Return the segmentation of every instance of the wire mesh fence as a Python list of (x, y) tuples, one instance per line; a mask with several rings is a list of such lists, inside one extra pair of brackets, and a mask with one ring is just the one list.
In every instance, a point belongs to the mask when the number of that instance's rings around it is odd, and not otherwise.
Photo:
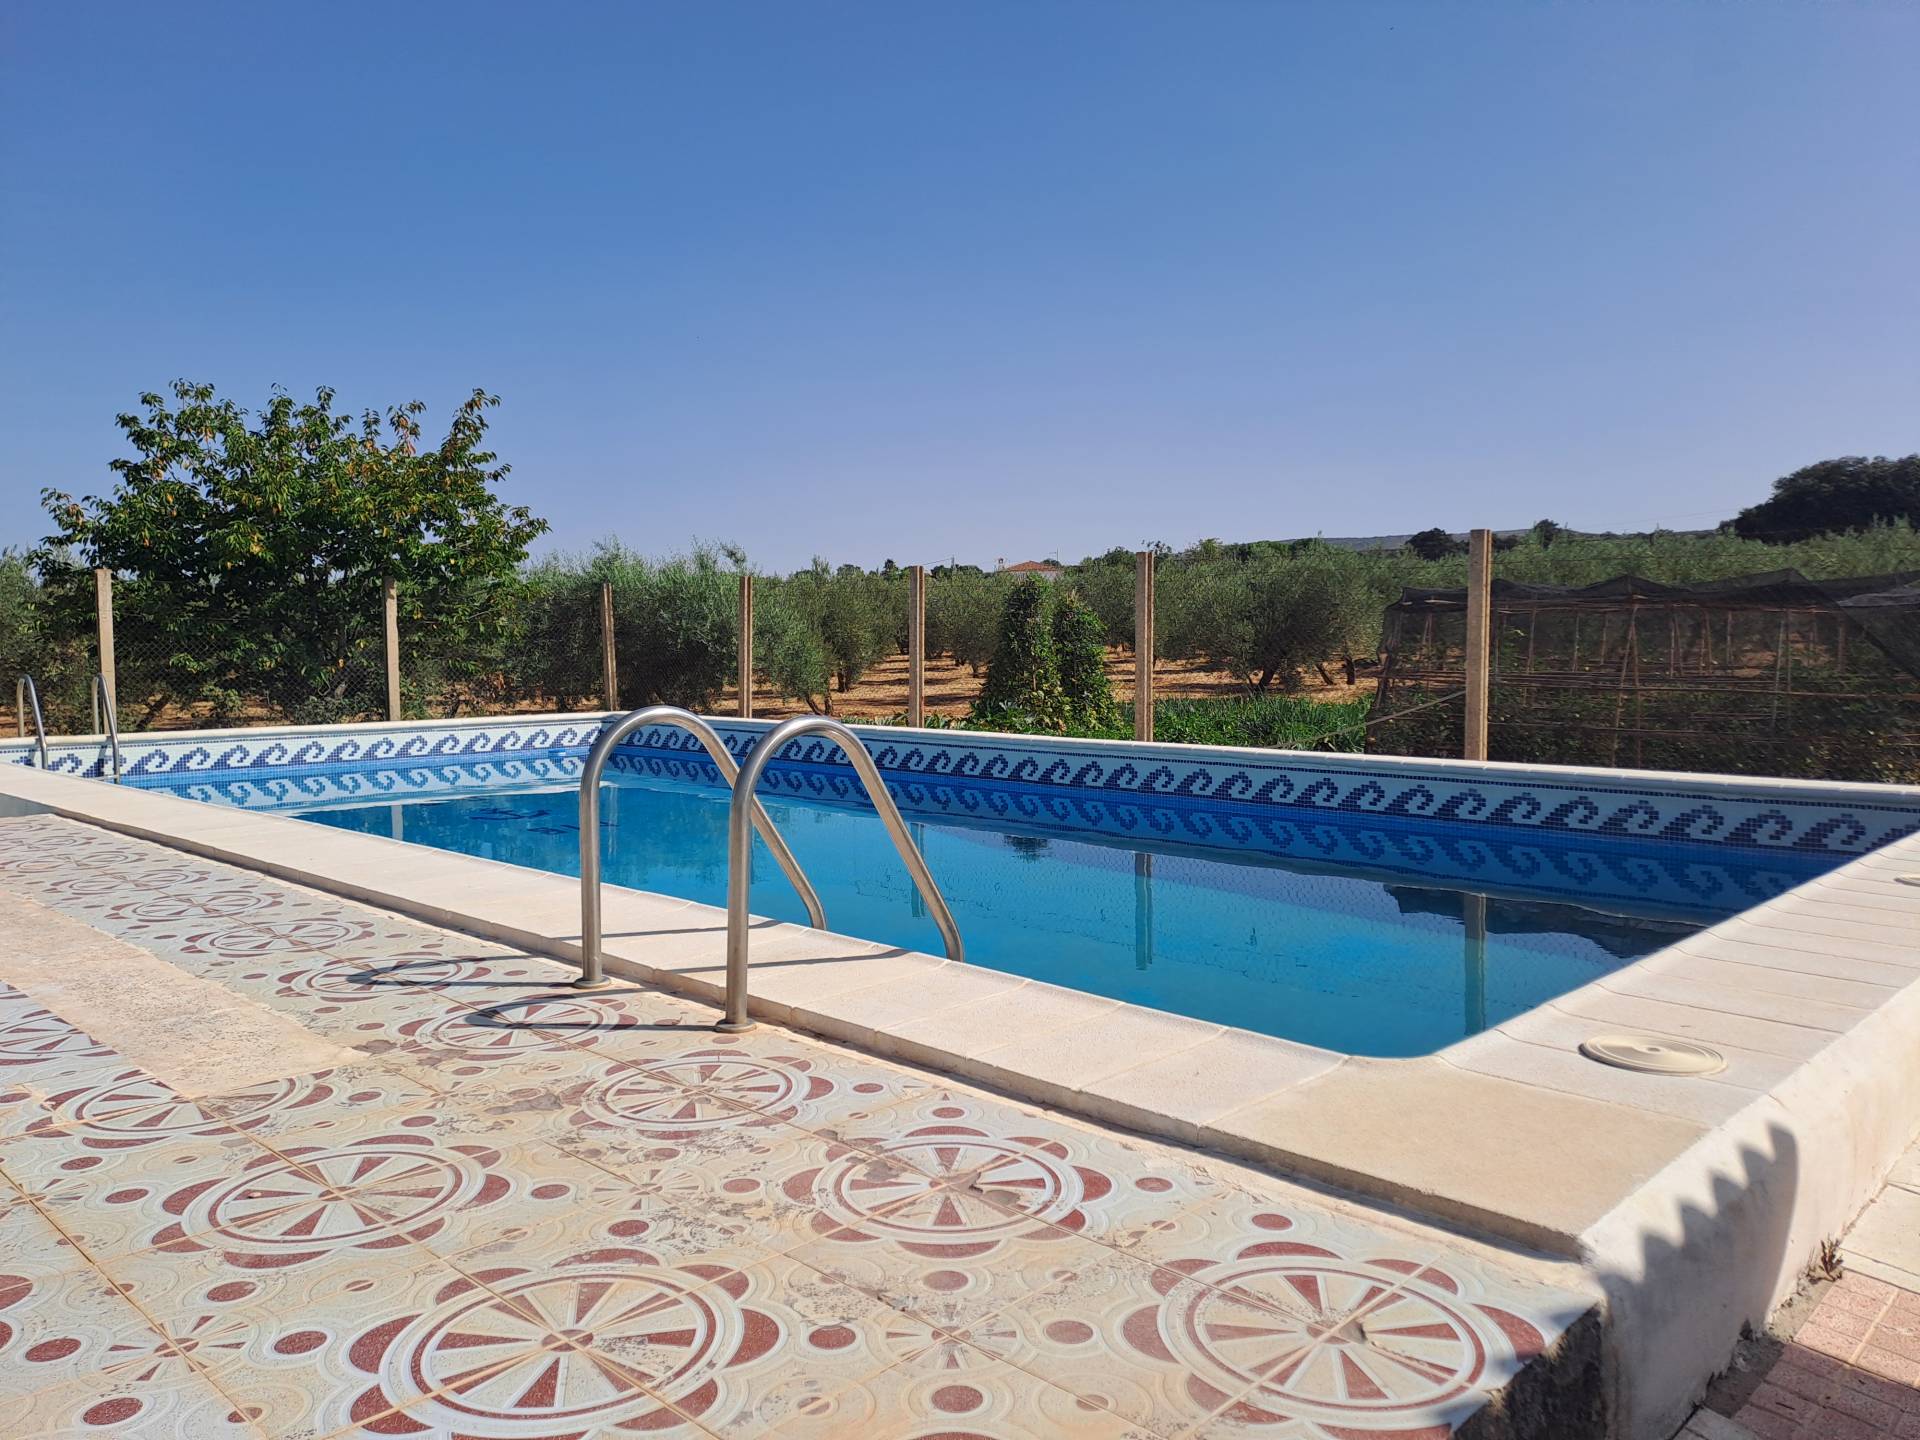
[[(1791, 570), (1689, 586), (1661, 585), (1629, 577), (1581, 588), (1496, 582), (1491, 603), (1489, 758), (1543, 763), (1898, 781), (1920, 775), (1920, 573), (1815, 582)], [(1383, 668), (1370, 732), (1374, 751), (1408, 755), (1436, 754), (1460, 731), (1467, 655), (1465, 591), (1410, 591), (1388, 611), (1382, 635)]]
[[(95, 732), (90, 680), (100, 670), (114, 678), (121, 731), (572, 712), (670, 702), (708, 713), (740, 714), (741, 565), (705, 552), (660, 563), (609, 550), (585, 563), (548, 563), (490, 591), (428, 599), (370, 581), (293, 596), (233, 597), (220, 614), (190, 613), (135, 577), (108, 585), (109, 626), (91, 593), (54, 595), (15, 585), (0, 597), (0, 660), (37, 680), (51, 733)], [(1677, 587), (1628, 578), (1577, 588), (1501, 579), (1492, 589), (1488, 755), (1495, 760), (1899, 781), (1920, 780), (1920, 588), (1913, 573), (1818, 582), (1781, 572)], [(1458, 758), (1463, 752), (1467, 598), (1461, 589), (1395, 586), (1405, 572), (1373, 559), (1245, 548), (1158, 555), (1153, 564), (1153, 738), (1164, 741)], [(922, 723), (1126, 738), (1135, 735), (1139, 556), (1117, 552), (1039, 576), (948, 565), (923, 572)], [(752, 576), (751, 713), (766, 719), (813, 711), (857, 721), (904, 723), (912, 698), (910, 571), (818, 564), (788, 576)], [(13, 687), (0, 685), (0, 709), (13, 709)]]

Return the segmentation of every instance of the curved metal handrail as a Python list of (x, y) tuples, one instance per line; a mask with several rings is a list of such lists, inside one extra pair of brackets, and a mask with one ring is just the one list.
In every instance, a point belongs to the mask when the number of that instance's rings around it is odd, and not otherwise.
[(34, 720), (40, 766), (44, 770), (49, 768), (45, 723), (36, 684), (30, 675), (20, 674), (16, 680), (16, 714), (19, 733), (24, 737), (25, 732), (26, 700), (31, 699), (31, 712)]
[(93, 692), (100, 702), (104, 711), (105, 731), (110, 741), (113, 780), (117, 784), (121, 782), (122, 766), (115, 698), (111, 686), (103, 674), (97, 672), (93, 678)]
[(729, 819), (728, 922), (726, 962), (725, 1017), (715, 1028), (733, 1034), (754, 1027), (746, 1015), (749, 930), (748, 902), (752, 852), (748, 818), (759, 806), (753, 795), (769, 762), (788, 741), (804, 734), (823, 734), (836, 741), (847, 754), (942, 935), (949, 959), (965, 960), (959, 930), (947, 905), (865, 745), (847, 725), (826, 716), (806, 715), (784, 721), (763, 736), (747, 759), (735, 784)]
[[(731, 787), (740, 771), (717, 732), (705, 720), (679, 707), (660, 705), (636, 709), (602, 729), (586, 760), (581, 781), (579, 802), (582, 935), (581, 942), (582, 973), (574, 988), (596, 988), (606, 983), (603, 973), (603, 939), (600, 897), (599, 791), (601, 775), (614, 748), (631, 733), (650, 724), (671, 724), (696, 736)], [(825, 928), (826, 918), (820, 900), (763, 808), (756, 801), (752, 808), (752, 822), (803, 901), (815, 928)]]

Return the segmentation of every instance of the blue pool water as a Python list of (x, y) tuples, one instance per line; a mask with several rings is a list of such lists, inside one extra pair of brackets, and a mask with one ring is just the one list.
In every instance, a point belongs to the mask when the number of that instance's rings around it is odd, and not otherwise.
[[(1124, 820), (1137, 834), (1102, 834), (1079, 817), (963, 818), (907, 814), (957, 920), (971, 963), (1344, 1052), (1381, 1056), (1425, 1055), (1626, 965), (1686, 933), (1786, 890), (1836, 862), (1816, 856), (1754, 855), (1750, 863), (1677, 847), (1588, 841), (1584, 850), (1525, 839), (1506, 846), (1412, 821), (1266, 821), (1192, 805)], [(407, 772), (367, 787), (385, 794), (377, 801), (302, 805), (298, 786), (269, 806), (318, 823), (571, 875), (578, 874), (577, 789), (568, 781), (490, 785), (481, 762), (456, 791), (405, 799)], [(870, 808), (773, 792), (767, 808), (819, 892), (834, 931), (940, 954), (940, 938)], [(727, 792), (716, 783), (614, 772), (605, 798), (603, 840), (607, 882), (724, 904)], [(754, 913), (805, 922), (800, 901), (756, 841)]]

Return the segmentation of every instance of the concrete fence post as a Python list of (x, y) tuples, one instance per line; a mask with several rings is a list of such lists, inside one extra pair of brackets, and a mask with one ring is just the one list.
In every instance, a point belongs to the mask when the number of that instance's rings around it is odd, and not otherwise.
[(620, 707), (614, 622), (613, 588), (610, 582), (603, 582), (601, 587), (600, 620), (604, 702), (608, 710), (617, 711)]
[(1471, 760), (1488, 759), (1491, 632), (1491, 530), (1475, 529), (1470, 532), (1465, 655), (1465, 718), (1462, 757)]
[[(118, 697), (113, 615), (113, 573), (105, 568), (95, 568), (93, 572), (95, 585), (98, 659), (98, 670), (105, 682), (105, 688), (116, 706)], [(101, 733), (100, 699), (97, 688), (94, 692), (94, 733)]]
[(738, 712), (740, 718), (753, 718), (754, 668), (753, 644), (754, 622), (754, 583), (752, 574), (742, 573), (739, 578)]
[(908, 566), (908, 670), (907, 725), (920, 728), (925, 723), (924, 702), (925, 626), (925, 568), (919, 565)]
[(1135, 739), (1150, 742), (1154, 737), (1155, 589), (1155, 553), (1149, 550), (1137, 552), (1134, 641), (1135, 655)]
[(388, 719), (395, 722), (402, 718), (401, 678), (397, 600), (397, 580), (388, 577), (383, 583), (384, 633), (387, 705)]

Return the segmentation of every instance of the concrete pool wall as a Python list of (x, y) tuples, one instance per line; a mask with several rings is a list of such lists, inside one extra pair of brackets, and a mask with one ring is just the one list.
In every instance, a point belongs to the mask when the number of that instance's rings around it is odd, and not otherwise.
[[(1606, 1300), (1605, 1385), (1617, 1435), (1665, 1439), (1739, 1336), (1793, 1290), (1821, 1243), (1846, 1227), (1920, 1126), (1920, 888), (1919, 789), (1158, 747), (939, 734), (872, 727), (863, 733), (899, 761), (930, 741), (1045, 802), (1048, 772), (1065, 764), (1061, 797), (1085, 764), (1122, 804), (1184, 793), (1271, 807), (1276, 824), (1311, 822), (1315, 807), (1396, 815), (1511, 841), (1558, 813), (1560, 830), (1633, 840), (1663, 834), (1751, 849), (1821, 847), (1858, 859), (1505, 1025), (1418, 1060), (1371, 1060), (1335, 1054), (798, 926), (763, 924), (754, 937), (755, 1014), (1115, 1123), (1232, 1154), (1503, 1242), (1577, 1261)], [(0, 806), (62, 814), (569, 959), (577, 953), (577, 885), (562, 877), (158, 794), (0, 764)], [(130, 737), (126, 763), (266, 787), (330, 783), (415, 741), (452, 759), (505, 735), (528, 761), (586, 743), (603, 716)], [(718, 995), (723, 918), (710, 907), (635, 891), (607, 892), (610, 968), (706, 1000)], [(1729, 1059), (1720, 1075), (1676, 1080), (1601, 1067), (1577, 1053), (1579, 1042), (1610, 1029), (1648, 1032), (1712, 1045)], [(96, 768), (99, 741), (55, 742), (55, 767)], [(681, 765), (671, 746), (641, 744), (650, 759)], [(765, 727), (722, 721), (735, 744)], [(794, 774), (821, 779), (818, 759)]]

